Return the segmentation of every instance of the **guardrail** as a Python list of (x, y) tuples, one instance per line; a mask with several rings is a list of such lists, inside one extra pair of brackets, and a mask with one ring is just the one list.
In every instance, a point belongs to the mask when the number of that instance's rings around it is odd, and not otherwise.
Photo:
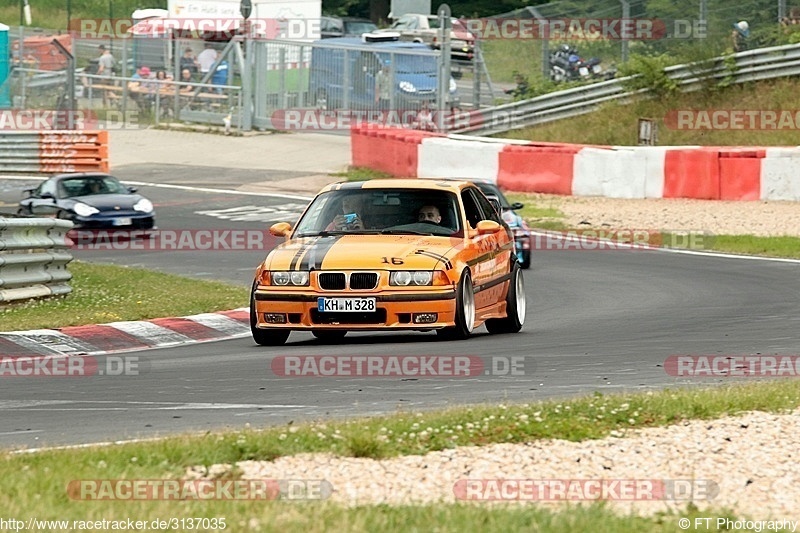
[[(625, 77), (547, 94), (526, 100), (484, 109), (472, 114), (468, 125), (451, 129), (451, 133), (469, 133), (487, 135), (502, 133), (510, 130), (549, 122), (592, 112), (605, 102), (622, 101), (648, 93), (648, 89), (629, 91), (622, 85), (635, 77)], [(665, 68), (665, 72), (669, 78), (677, 82), (680, 89), (686, 92), (699, 89), (706, 81), (728, 79), (730, 83), (742, 83), (791, 76), (800, 75), (800, 45), (785, 45), (747, 51), (694, 64), (678, 65)], [(726, 59), (732, 57), (736, 66), (728, 66)]]
[(108, 131), (38, 130), (40, 131), (0, 131), (0, 173), (15, 172), (42, 174), (51, 174), (73, 172), (85, 172), (89, 171), (108, 172), (109, 168), (108, 155)]
[(67, 233), (74, 225), (70, 221), (46, 218), (8, 218), (0, 217), (0, 302), (4, 302), (69, 294), (73, 290), (68, 282), (73, 278), (66, 265), (74, 258), (69, 251)]

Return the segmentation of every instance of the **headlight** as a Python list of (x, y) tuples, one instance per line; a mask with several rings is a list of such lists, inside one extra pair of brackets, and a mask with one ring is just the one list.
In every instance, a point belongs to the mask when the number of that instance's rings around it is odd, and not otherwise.
[(406, 81), (402, 81), (399, 83), (399, 87), (402, 91), (412, 93), (416, 92), (416, 87), (410, 82)]
[(275, 285), (279, 285), (284, 286), (289, 284), (290, 278), (290, 274), (287, 272), (272, 272), (272, 280)]
[(283, 286), (291, 285), (298, 286), (305, 286), (309, 285), (309, 273), (305, 271), (272, 271), (271, 274), (272, 285)]
[(73, 208), (76, 214), (82, 217), (86, 217), (90, 216), (99, 212), (99, 210), (86, 204), (82, 203), (76, 203)]
[(141, 212), (148, 213), (153, 211), (153, 204), (147, 199), (143, 198), (136, 203), (133, 207), (134, 210)]
[(304, 286), (309, 284), (309, 273), (304, 271), (293, 271), (290, 276), (292, 284), (298, 286)]
[(432, 284), (433, 278), (433, 271), (395, 271), (390, 274), (390, 285), (399, 286), (417, 285), (418, 286), (428, 286)]
[(451, 78), (449, 84), (449, 91), (452, 92), (456, 92), (457, 90), (457, 85), (455, 80)]

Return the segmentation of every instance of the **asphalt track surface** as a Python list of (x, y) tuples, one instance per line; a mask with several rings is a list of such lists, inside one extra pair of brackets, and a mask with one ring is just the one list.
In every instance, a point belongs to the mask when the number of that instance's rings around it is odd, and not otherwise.
[[(284, 347), (257, 347), (249, 337), (188, 346), (136, 352), (143, 369), (140, 376), (69, 378), (3, 378), (0, 383), (0, 447), (35, 447), (152, 437), (181, 432), (270, 425), (324, 418), (346, 418), (405, 410), (413, 412), (457, 404), (481, 402), (523, 402), (595, 392), (607, 393), (684, 385), (720, 383), (721, 379), (693, 379), (670, 377), (663, 368), (667, 356), (678, 354), (707, 355), (800, 354), (800, 275), (800, 263), (632, 250), (604, 251), (539, 251), (525, 277), (528, 311), (522, 333), (492, 336), (481, 327), (469, 341), (442, 342), (431, 332), (349, 334), (341, 345), (325, 345), (308, 334), (293, 333)], [(270, 369), (274, 357), (296, 355), (479, 355), (487, 369), (513, 357), (521, 358), (522, 375), (489, 375), (453, 378), (389, 378), (279, 377)], [(92, 260), (137, 264), (195, 276), (247, 284), (262, 252), (192, 252), (91, 256)], [(288, 201), (281, 199), (141, 187), (156, 202), (160, 227), (265, 227), (262, 222), (233, 222), (196, 214), (199, 209), (226, 208), (232, 204), (278, 206)], [(8, 205), (25, 183), (1, 183), (0, 200)]]

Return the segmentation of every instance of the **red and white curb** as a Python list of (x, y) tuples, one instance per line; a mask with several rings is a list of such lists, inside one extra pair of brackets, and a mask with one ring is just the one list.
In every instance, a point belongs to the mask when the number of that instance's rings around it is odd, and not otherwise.
[(162, 318), (145, 321), (128, 321), (96, 325), (74, 326), (57, 329), (46, 329), (0, 333), (0, 356), (101, 355), (111, 353), (133, 351), (221, 340), (244, 336), (250, 334), (248, 307), (235, 310), (173, 318)]

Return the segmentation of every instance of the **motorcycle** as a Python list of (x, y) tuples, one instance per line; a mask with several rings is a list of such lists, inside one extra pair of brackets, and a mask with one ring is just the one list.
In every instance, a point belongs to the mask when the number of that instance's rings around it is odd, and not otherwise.
[(568, 45), (562, 45), (559, 49), (550, 54), (550, 80), (557, 83), (564, 81), (576, 81), (601, 78), (608, 79), (607, 74), (604, 74), (600, 59), (595, 57), (585, 60), (581, 58), (576, 49), (572, 48)]

